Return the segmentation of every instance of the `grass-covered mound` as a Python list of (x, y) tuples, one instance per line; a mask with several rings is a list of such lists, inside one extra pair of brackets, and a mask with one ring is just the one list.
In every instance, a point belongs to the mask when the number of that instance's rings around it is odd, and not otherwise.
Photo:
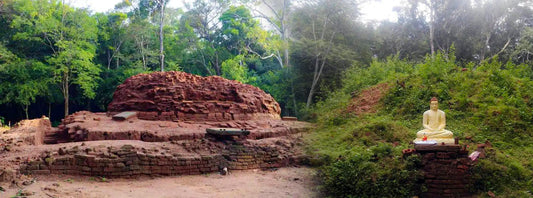
[[(475, 144), (490, 141), (494, 147), (487, 152), (487, 158), (479, 160), (473, 171), (474, 184), (470, 187), (474, 193), (485, 195), (489, 191), (502, 196), (516, 197), (533, 196), (533, 70), (531, 65), (515, 65), (511, 63), (504, 64), (497, 61), (484, 62), (476, 67), (474, 63), (462, 67), (457, 65), (453, 54), (438, 54), (433, 58), (428, 57), (424, 63), (414, 64), (392, 57), (385, 61), (375, 61), (367, 68), (353, 67), (347, 72), (343, 82), (343, 88), (330, 94), (324, 101), (317, 103), (312, 114), (318, 126), (308, 140), (308, 152), (320, 160), (324, 191), (333, 197), (408, 197), (423, 191), (416, 183), (421, 174), (416, 172), (417, 158), (402, 159), (401, 150), (409, 147), (409, 142), (415, 138), (417, 131), (421, 129), (422, 113), (428, 109), (430, 97), (439, 97), (439, 109), (445, 111), (447, 116), (447, 129), (452, 131), (463, 143), (467, 143), (471, 149), (475, 149)], [(377, 86), (389, 87), (373, 111), (369, 113), (352, 112), (352, 102), (369, 88)], [(384, 82), (389, 86), (381, 86)], [(471, 140), (464, 139), (471, 136)]]

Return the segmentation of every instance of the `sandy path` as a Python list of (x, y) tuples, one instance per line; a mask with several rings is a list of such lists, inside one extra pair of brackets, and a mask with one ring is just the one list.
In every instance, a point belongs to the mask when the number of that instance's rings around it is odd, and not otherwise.
[[(127, 198), (147, 198), (151, 197), (166, 198), (182, 197), (186, 198), (191, 197), (304, 197), (319, 197), (318, 191), (316, 187), (315, 177), (316, 171), (310, 168), (282, 168), (275, 171), (250, 170), (244, 171), (234, 171), (229, 175), (225, 176), (215, 173), (203, 175), (187, 176), (176, 176), (155, 178), (123, 179), (107, 179), (107, 182), (102, 182), (100, 178), (72, 176), (39, 176), (36, 182), (28, 186), (23, 190), (36, 193), (29, 198), (38, 197), (48, 198), (52, 197), (99, 198)], [(0, 192), (0, 197), (10, 197), (16, 195), (19, 189), (17, 188), (10, 188), (5, 192)]]

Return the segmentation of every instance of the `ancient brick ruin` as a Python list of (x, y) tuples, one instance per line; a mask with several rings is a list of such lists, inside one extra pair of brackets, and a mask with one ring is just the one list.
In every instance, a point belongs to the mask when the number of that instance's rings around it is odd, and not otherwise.
[[(217, 77), (202, 77), (180, 72), (156, 72), (149, 74), (141, 74), (131, 77), (118, 87), (108, 108), (108, 112), (97, 113), (82, 111), (67, 116), (57, 128), (51, 127), (48, 118), (36, 119), (30, 123), (45, 123), (18, 130), (7, 131), (0, 139), (0, 175), (14, 174), (19, 173), (32, 175), (39, 174), (66, 174), (117, 177), (134, 177), (144, 175), (168, 175), (199, 174), (219, 171), (224, 168), (231, 170), (258, 169), (267, 169), (299, 164), (306, 158), (301, 149), (303, 135), (312, 126), (308, 123), (298, 121), (294, 118), (287, 120), (280, 119), (280, 106), (270, 95), (255, 87)], [(229, 128), (244, 129), (250, 132), (247, 136), (234, 136), (224, 137), (206, 134), (207, 128)], [(113, 118), (117, 113), (122, 113), (126, 117)]]
[(137, 118), (147, 120), (171, 120), (216, 121), (241, 120), (272, 119), (279, 119), (281, 111), (279, 105), (274, 98), (258, 88), (250, 85), (244, 84), (217, 76), (203, 77), (177, 71), (175, 72), (156, 72), (149, 74), (140, 74), (129, 78), (122, 84), (118, 86), (113, 96), (113, 100), (108, 107), (108, 111), (113, 113), (125, 111), (134, 111), (138, 112)]
[[(220, 143), (216, 146), (220, 151), (202, 154), (186, 152), (169, 152), (176, 146), (169, 146), (162, 149), (148, 149), (141, 147), (137, 147), (127, 144), (117, 147), (108, 147), (76, 146), (68, 148), (61, 148), (56, 152), (49, 152), (42, 156), (42, 160), (35, 160), (21, 166), (20, 171), (25, 174), (68, 174), (98, 176), (113, 177), (134, 177), (144, 175), (183, 175), (208, 173), (220, 171), (224, 166), (231, 170), (262, 169), (277, 168), (300, 163), (303, 158), (281, 151), (279, 147), (272, 147), (255, 143), (237, 144), (226, 142), (227, 143)], [(285, 149), (290, 149), (290, 144), (286, 147)], [(183, 142), (173, 144), (185, 144)]]
[(422, 170), (424, 174), (424, 183), (426, 191), (422, 192), (421, 197), (467, 197), (472, 196), (468, 190), (469, 184), (471, 184), (469, 170), (472, 164), (471, 160), (468, 156), (468, 151), (460, 145), (415, 145), (416, 152), (422, 156)]

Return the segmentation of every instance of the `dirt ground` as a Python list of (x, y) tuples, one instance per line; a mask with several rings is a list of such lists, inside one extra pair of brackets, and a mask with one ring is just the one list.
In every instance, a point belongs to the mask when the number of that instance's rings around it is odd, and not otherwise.
[(376, 111), (376, 107), (381, 99), (387, 92), (391, 86), (385, 83), (383, 83), (368, 88), (363, 90), (356, 97), (355, 95), (347, 109), (347, 111), (356, 114), (354, 115), (359, 115), (367, 113), (373, 113)]
[(152, 197), (164, 198), (183, 197), (272, 197), (320, 197), (317, 187), (315, 169), (303, 167), (290, 167), (267, 171), (257, 170), (235, 171), (225, 176), (217, 173), (198, 175), (159, 177), (154, 178), (146, 177), (134, 179), (113, 179), (64, 175), (42, 176), (36, 176), (35, 182), (26, 186), (6, 188), (4, 192), (0, 191), (0, 197), (10, 197), (26, 193), (31, 198), (49, 198), (53, 197), (62, 198), (119, 198), (124, 197), (133, 198), (137, 197), (141, 198)]

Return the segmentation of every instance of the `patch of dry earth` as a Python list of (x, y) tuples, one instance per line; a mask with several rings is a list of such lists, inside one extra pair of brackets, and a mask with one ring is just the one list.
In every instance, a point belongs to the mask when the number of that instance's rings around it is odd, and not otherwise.
[[(55, 197), (66, 198), (70, 197), (75, 198), (133, 198), (137, 197), (141, 198), (152, 197), (168, 198), (181, 197), (189, 198), (198, 197), (289, 197), (320, 197), (317, 187), (316, 180), (316, 169), (299, 167), (301, 168), (289, 167), (271, 171), (252, 170), (240, 171), (234, 171), (225, 176), (218, 174), (193, 175), (177, 176), (154, 178), (145, 177), (136, 179), (105, 179), (107, 182), (102, 182), (102, 178), (63, 175), (41, 176), (37, 176), (36, 182), (28, 186), (24, 186), (24, 191), (36, 193), (29, 198), (46, 198)], [(16, 195), (20, 188), (14, 188), (9, 188), (4, 192), (0, 192), (0, 197), (10, 197)]]

